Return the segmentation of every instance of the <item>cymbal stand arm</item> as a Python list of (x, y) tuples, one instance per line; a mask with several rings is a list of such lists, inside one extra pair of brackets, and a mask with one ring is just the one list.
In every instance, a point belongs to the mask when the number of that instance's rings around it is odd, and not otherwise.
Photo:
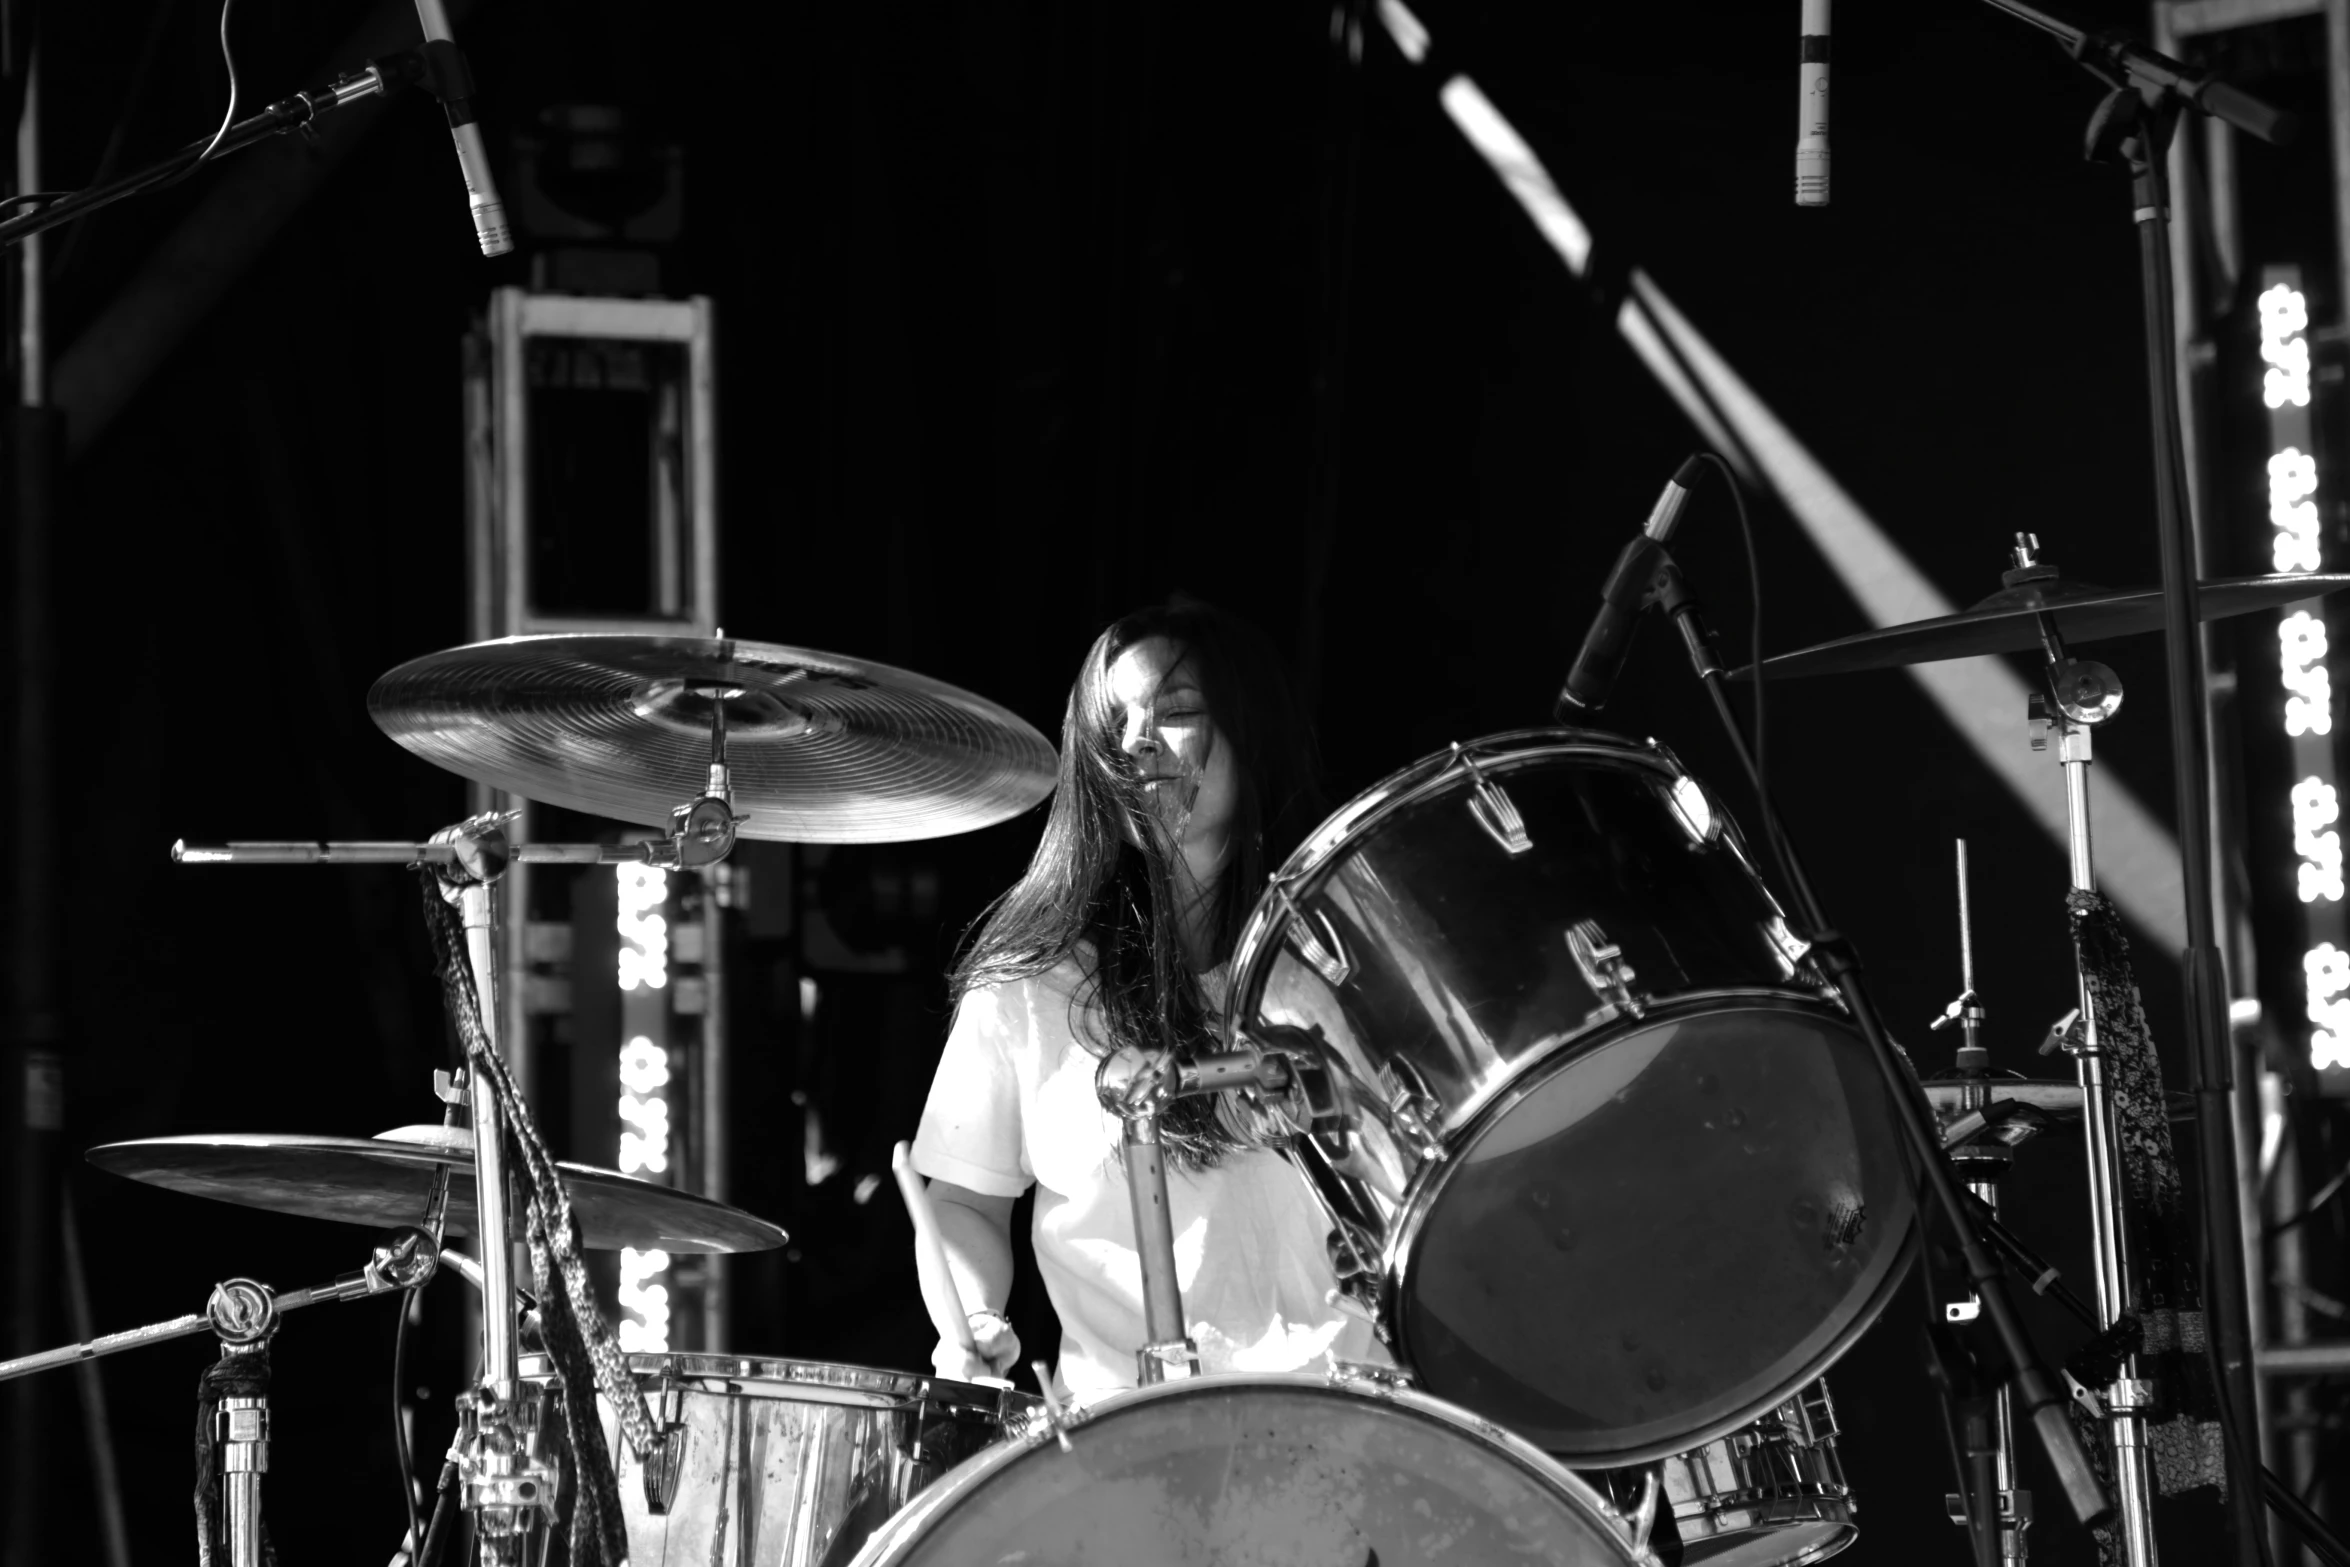
[[(1806, 924), (1818, 964), (1837, 989), (1875, 1057), (1894, 1110), (1932, 1202), (1942, 1211), (1960, 1244), (1972, 1285), (2005, 1350), (2015, 1390), (2076, 1516), (2084, 1523), (2101, 1521), (2112, 1508), (2066, 1415), (2063, 1399), (2040, 1362), (2012, 1302), (2001, 1267), (1984, 1242), (1942, 1145), (1922, 1090), (1891, 1039), (1859, 973), (1857, 960), (1844, 939), (1826, 924), (1790, 838), (1778, 829), (1769, 799), (1760, 798), (1765, 832), (1779, 832), (1798, 917)], [(1662, 564), (1652, 599), (1672, 615), (1687, 648), (1693, 669), (1708, 692), (1723, 731), (1751, 785), (1760, 784), (1751, 747), (1731, 705), (1713, 639), (1677, 565), (1668, 558)]]
[[(367, 1267), (342, 1275), (330, 1283), (277, 1294), (257, 1284), (251, 1287), (267, 1292), (276, 1317), (310, 1305), (358, 1300), (428, 1282), (441, 1258), (422, 1231), (403, 1228), (388, 1232)], [(0, 1382), (218, 1329), (227, 1284), (216, 1289), (207, 1310), (0, 1362)]]
[[(180, 840), (171, 847), (174, 862), (189, 865), (254, 865), (377, 864), (413, 867), (427, 864), (447, 866), (459, 864), (459, 846), (451, 842), (299, 841), (245, 841), (222, 844), (198, 844)], [(643, 863), (671, 867), (681, 864), (677, 847), (669, 838), (627, 842), (586, 844), (529, 843), (507, 844), (505, 852), (511, 863), (595, 866)]]

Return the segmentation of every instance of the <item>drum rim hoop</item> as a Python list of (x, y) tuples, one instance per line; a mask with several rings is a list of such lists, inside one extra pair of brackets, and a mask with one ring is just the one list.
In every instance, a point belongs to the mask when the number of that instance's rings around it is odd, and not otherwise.
[[(799, 1388), (818, 1395), (804, 1402), (884, 1409), (929, 1405), (986, 1414), (1004, 1424), (1023, 1418), (1043, 1405), (1036, 1395), (922, 1373), (850, 1363), (703, 1351), (629, 1351), (622, 1356), (631, 1375), (641, 1382), (666, 1376), (683, 1385), (756, 1383), (781, 1392)], [(518, 1358), (518, 1376), (524, 1379), (556, 1381), (550, 1355), (534, 1351)], [(777, 1366), (836, 1373), (831, 1376), (776, 1374)], [(706, 1386), (697, 1390), (724, 1396), (728, 1389)]]
[[(1369, 1405), (1400, 1406), (1425, 1420), (1464, 1435), (1517, 1464), (1537, 1481), (1566, 1498), (1571, 1507), (1628, 1550), (1632, 1562), (1653, 1562), (1640, 1541), (1631, 1540), (1631, 1525), (1590, 1481), (1555, 1457), (1486, 1417), (1417, 1389), (1363, 1381), (1336, 1374), (1292, 1373), (1220, 1373), (1119, 1390), (1061, 1416), (1072, 1435), (1106, 1415), (1155, 1402), (1243, 1386), (1327, 1394)], [(933, 1523), (994, 1475), (1055, 1440), (1050, 1422), (1038, 1419), (1024, 1432), (1011, 1433), (937, 1478), (874, 1531), (857, 1561), (880, 1563), (926, 1536)]]
[[(1444, 1139), (1451, 1152), (1474, 1143), (1509, 1110), (1570, 1062), (1560, 1057), (1579, 1056), (1659, 1023), (1718, 1014), (1760, 1001), (1774, 1003), (1762, 1010), (1799, 1012), (1840, 1027), (1865, 1049), (1865, 1040), (1838, 999), (1759, 985), (1680, 994), (1649, 1008), (1641, 1018), (1623, 1018), (1591, 1033), (1571, 1036), (1528, 1062)], [(1752, 1423), (1826, 1374), (1876, 1321), (1914, 1264), (1920, 1235), (1914, 1189), (1899, 1242), (1891, 1261), (1858, 1310), (1784, 1387), (1703, 1425), (1689, 1435), (1570, 1455), (1578, 1468), (1611, 1468), (1643, 1463), (1692, 1451)], [(1403, 1342), (1403, 1288), (1441, 1184), (1426, 1177), (1449, 1166), (1449, 1160), (1423, 1169), (1407, 1192), (1380, 1253), (1379, 1286), (1383, 1335), (1391, 1345)], [(1563, 1465), (1569, 1458), (1552, 1454)]]

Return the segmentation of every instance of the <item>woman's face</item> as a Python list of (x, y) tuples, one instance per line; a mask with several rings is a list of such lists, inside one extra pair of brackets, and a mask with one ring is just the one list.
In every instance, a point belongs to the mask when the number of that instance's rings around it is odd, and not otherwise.
[(1128, 647), (1113, 660), (1106, 680), (1120, 747), (1134, 762), (1146, 799), (1202, 885), (1220, 869), (1237, 802), (1237, 778), (1230, 747), (1214, 723), (1196, 680), (1184, 663), (1182, 646), (1165, 636), (1150, 636)]

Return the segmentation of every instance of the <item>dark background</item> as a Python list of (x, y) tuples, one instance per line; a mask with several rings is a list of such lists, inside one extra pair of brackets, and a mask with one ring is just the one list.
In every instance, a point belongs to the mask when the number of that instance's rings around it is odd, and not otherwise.
[[(1375, 29), (1350, 68), (1318, 4), (774, 6), (483, 1), (460, 19), (494, 146), (558, 103), (617, 103), (685, 151), (684, 226), (659, 256), (665, 292), (710, 294), (719, 324), (724, 624), (737, 634), (886, 660), (983, 692), (1053, 734), (1078, 653), (1116, 613), (1183, 589), (1248, 615), (1296, 650), (1338, 798), (1450, 740), (1541, 721), (1604, 569), (1692, 438)], [(444, 1045), (407, 875), (180, 870), (172, 839), (414, 837), (463, 814), (462, 784), (401, 753), (366, 721), (367, 686), (394, 663), (465, 639), (459, 341), (492, 285), (527, 281), (529, 259), (477, 256), (439, 117), (415, 96), (396, 101), (68, 469), (57, 571), (61, 933), (70, 962), (67, 1149), (163, 1133), (267, 1129), (359, 1135), (436, 1115), (425, 1081)], [(2017, 528), (2082, 577), (2126, 585), (2157, 577), (2128, 184), (2078, 151), (2098, 89), (2043, 38), (1963, 0), (1846, 8), (1838, 38), (1835, 206), (1790, 204), (1796, 7), (1431, 4), (1424, 19), (1547, 159), (1608, 250), (1642, 263), (1951, 599), (1990, 592)], [(736, 1130), (743, 1201), (795, 1230), (792, 1252), (743, 1262), (733, 1350), (920, 1367), (929, 1347), (895, 1203), (849, 1195), (913, 1126), (946, 1017), (939, 975), (964, 924), (1024, 863), (1039, 816), (963, 839), (798, 866), (817, 905), (918, 859), (940, 877), (935, 916), (875, 936), (910, 949), (905, 978), (831, 977), (813, 1023), (795, 1021), (804, 952), (753, 945)], [(1898, 673), (1775, 689), (1771, 731), (1783, 806), (1832, 914), (1859, 937), (1886, 1011), (1930, 1071), (1948, 1065), (1948, 1037), (1923, 1031), (1958, 985), (1949, 839), (1975, 846), (1979, 969), (1998, 1064), (2063, 1076), (2029, 1049), (2071, 998), (2060, 853)], [(401, 1530), (386, 1409), (392, 1308), (380, 1302), (299, 1316), (279, 1336), (271, 1523), (288, 1562), (390, 1551)], [(198, 0), (87, 0), (43, 15), (49, 184), (85, 181), (113, 134), (133, 166), (217, 123), (217, 13)], [(73, 1168), (99, 1330), (196, 1311), (215, 1280), (242, 1272), (291, 1288), (359, 1265), (365, 1234), (136, 1187)], [(1911, 1286), (1833, 1377), (1863, 1532), (1848, 1561), (1962, 1560)], [(190, 1394), (210, 1346), (194, 1339), (105, 1364), (139, 1559), (187, 1551)], [(53, 277), (52, 352), (64, 356), (225, 169), (90, 221)], [(2318, 322), (2335, 320), (2322, 136), (2311, 151), (2243, 151), (2259, 199), (2249, 259), (2303, 262)], [(248, 106), (314, 82), (369, 10), (348, 0), (243, 0), (234, 27)], [(1651, 627), (1608, 721), (1664, 740), (1732, 801), (1744, 798), (1682, 664)], [(1865, 627), (1790, 520), (1757, 506), (1771, 648)], [(2008, 1191), (2016, 1225), (2088, 1289), (2078, 1140), (2059, 1134), (2031, 1147)], [(2097, 763), (2169, 819), (2158, 642), (2103, 648), (2133, 693)], [(97, 1557), (70, 1381), (53, 1377), (53, 1473), (14, 1477), (9, 1506), (45, 1516), (53, 1560)], [(1745, 636), (1749, 593), (1730, 512), (1711, 492), (1685, 529), (1682, 560), (1727, 635)], [(424, 1458), (446, 1440), (459, 1286), (438, 1283), (421, 1359)], [(2313, 20), (2237, 64), (2279, 98), (2315, 107)], [(2034, 1455), (2035, 1554), (2089, 1559)], [(2138, 974), (2179, 1087), (2174, 965), (2143, 951)], [(2222, 497), (2223, 557), (2266, 536), (2251, 479)], [(795, 1091), (819, 1106), (841, 1173), (811, 1188)], [(2076, 1), (2073, 16), (2137, 29), (2141, 6)], [(2043, 1344), (2070, 1347), (2070, 1325), (2032, 1303)], [(2229, 742), (2252, 771), (2277, 764), (2256, 739)], [(2166, 1524), (2200, 1546), (2208, 1508)]]

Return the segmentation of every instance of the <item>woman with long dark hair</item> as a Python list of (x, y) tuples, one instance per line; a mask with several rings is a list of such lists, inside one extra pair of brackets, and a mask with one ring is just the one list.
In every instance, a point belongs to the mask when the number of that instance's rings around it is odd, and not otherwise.
[[(1180, 1059), (1220, 1048), (1214, 1032), (1232, 949), (1269, 872), (1321, 818), (1310, 731), (1269, 641), (1249, 627), (1201, 603), (1180, 601), (1117, 621), (1088, 650), (1066, 707), (1057, 794), (1030, 869), (988, 913), (951, 977), (956, 1013), (914, 1145), (979, 1354), (942, 1339), (933, 1361), (942, 1376), (1007, 1375), (1021, 1348), (1002, 1309), (1012, 1282), (1011, 1207), (1031, 1183), (1038, 1187), (1031, 1244), (1064, 1333), (1056, 1381), (1079, 1400), (1133, 1384), (1144, 1333), (1139, 1267), (1116, 1118), (1101, 1108), (1095, 1087), (1103, 1065), (1124, 1054), (1170, 1049)], [(1367, 1327), (1328, 1304), (1327, 1222), (1279, 1154), (1250, 1145), (1218, 1098), (1180, 1099), (1163, 1118), (1171, 1213), (1188, 1329), (1208, 1370), (1297, 1370), (1329, 1356), (1380, 1359)]]

